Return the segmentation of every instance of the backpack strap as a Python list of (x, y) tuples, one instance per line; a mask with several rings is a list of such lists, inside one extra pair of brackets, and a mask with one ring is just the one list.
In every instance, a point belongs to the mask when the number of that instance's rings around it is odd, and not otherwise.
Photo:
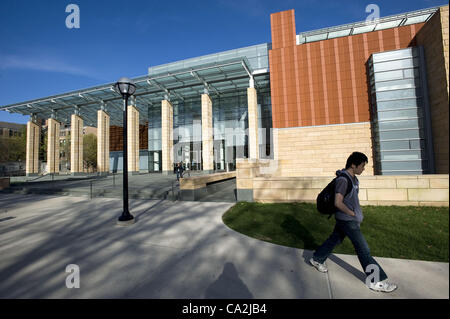
[[(342, 177), (340, 176), (345, 176), (345, 177), (347, 180), (347, 187), (346, 192), (344, 196), (344, 198), (350, 193), (353, 187), (353, 183), (348, 175), (344, 173), (344, 174), (341, 175), (337, 177), (332, 181), (335, 183), (336, 183), (337, 178)], [(328, 219), (330, 219), (332, 215), (331, 213), (328, 217)]]
[(344, 198), (350, 193), (353, 187), (353, 183), (348, 175), (344, 173), (344, 174), (340, 176), (345, 176), (345, 177), (347, 180), (347, 187), (346, 192)]

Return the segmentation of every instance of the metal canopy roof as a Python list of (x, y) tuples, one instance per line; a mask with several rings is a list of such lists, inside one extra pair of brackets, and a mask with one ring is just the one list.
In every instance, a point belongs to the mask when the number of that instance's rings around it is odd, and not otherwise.
[(348, 24), (332, 27), (299, 33), (297, 36), (297, 44), (301, 44), (329, 39), (375, 31), (402, 26), (418, 23), (427, 22), (431, 17), (440, 7), (434, 7), (432, 8), (424, 9), (401, 14), (393, 15), (374, 20), (375, 21), (365, 22), (365, 21)]
[[(133, 97), (136, 103), (127, 103), (136, 105), (140, 113), (140, 125), (148, 121), (148, 107), (155, 104), (160, 104), (161, 100), (169, 98), (170, 101), (183, 101), (190, 98), (199, 98), (206, 90), (212, 97), (219, 96), (228, 92), (249, 87), (249, 78), (253, 77), (256, 88), (268, 86), (269, 82), (269, 74), (267, 70), (254, 72), (250, 67), (246, 56), (212, 63), (208, 63), (189, 68), (182, 68), (168, 72), (143, 76), (132, 79), (136, 86), (136, 91)], [(0, 110), (5, 110), (11, 113), (20, 113), (26, 115), (35, 115), (40, 118), (46, 119), (55, 114), (55, 118), (59, 121), (69, 123), (71, 114), (78, 108), (80, 116), (84, 119), (85, 126), (97, 126), (97, 111), (104, 108), (110, 116), (110, 125), (122, 125), (123, 117), (123, 101), (121, 95), (113, 90), (114, 82), (103, 85), (29, 101), (4, 106), (0, 107)]]

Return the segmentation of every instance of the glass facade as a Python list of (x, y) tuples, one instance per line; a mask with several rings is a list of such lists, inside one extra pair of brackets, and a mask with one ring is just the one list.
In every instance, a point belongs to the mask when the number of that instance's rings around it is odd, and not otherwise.
[(182, 161), (187, 171), (188, 170), (201, 170), (202, 168), (201, 162), (202, 150), (202, 131), (201, 120), (202, 116), (201, 111), (201, 97), (199, 96), (198, 98), (175, 102), (173, 104), (173, 152), (174, 164)]
[(156, 103), (149, 106), (148, 111), (148, 162), (148, 166), (149, 172), (157, 172), (162, 171), (162, 137), (161, 124), (162, 126), (161, 117), (161, 104)]
[[(156, 78), (162, 74), (176, 73), (178, 70), (193, 69), (197, 68), (196, 74), (201, 78), (209, 78), (213, 83), (213, 88), (209, 92), (212, 103), (214, 170), (235, 170), (237, 158), (247, 158), (249, 153), (248, 146), (248, 112), (247, 89), (249, 85), (249, 76), (244, 72), (242, 77), (228, 82), (215, 80), (213, 70), (210, 75), (207, 70), (202, 70), (203, 66), (230, 61), (234, 59), (245, 59), (250, 72), (257, 74), (263, 74), (268, 72), (268, 51), (271, 45), (266, 43), (194, 58), (149, 68), (149, 75)], [(172, 99), (173, 113), (173, 163), (182, 162), (187, 170), (203, 170), (202, 157), (201, 92), (190, 96), (183, 93), (183, 89), (178, 89), (184, 99)], [(272, 139), (271, 129), (272, 123), (269, 78), (255, 76), (258, 105), (258, 120), (259, 154), (260, 158), (274, 158), (270, 146)], [(149, 172), (155, 172), (162, 171), (161, 103), (154, 103), (149, 107), (148, 114), (149, 124), (148, 128)], [(181, 81), (194, 77), (189, 74), (183, 75), (177, 75), (177, 79)], [(230, 72), (226, 66), (219, 66), (218, 70), (219, 74)]]
[(373, 54), (369, 60), (369, 69), (371, 93), (371, 108), (374, 154), (374, 164), (375, 174), (390, 175), (415, 174), (425, 174), (434, 172), (433, 157), (428, 99), (424, 66), (423, 47), (412, 47), (406, 49), (384, 52)]
[[(236, 170), (236, 158), (248, 158), (248, 107), (246, 90), (237, 90), (232, 92), (216, 95), (211, 95), (213, 119), (213, 132), (214, 166), (215, 170)], [(173, 153), (174, 163), (182, 162), (187, 170), (202, 170), (202, 151), (201, 96), (197, 98), (187, 99), (183, 101), (173, 101)], [(272, 139), (271, 129), (272, 125), (270, 95), (270, 88), (258, 90), (258, 111), (259, 145), (260, 158), (274, 158), (270, 146)], [(161, 147), (161, 106), (155, 103), (149, 110), (149, 171), (157, 172), (162, 170), (161, 163), (162, 152)]]

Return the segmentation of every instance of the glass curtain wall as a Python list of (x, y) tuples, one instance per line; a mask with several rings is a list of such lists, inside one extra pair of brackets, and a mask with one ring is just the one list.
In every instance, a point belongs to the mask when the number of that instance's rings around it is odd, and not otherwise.
[(149, 106), (148, 111), (148, 147), (149, 153), (148, 157), (149, 165), (148, 163), (149, 172), (162, 172), (162, 145), (161, 122), (161, 104), (157, 103)]
[(248, 113), (247, 94), (246, 89), (229, 94), (222, 94), (220, 98), (212, 97), (213, 108), (214, 160), (214, 166), (216, 170), (235, 170), (236, 164), (236, 158), (248, 158), (248, 137), (245, 135), (248, 128)]
[(375, 173), (384, 175), (401, 174), (427, 174), (434, 173), (432, 142), (426, 79), (424, 56), (422, 47), (413, 47), (404, 49), (373, 54), (369, 61), (369, 68), (372, 105), (371, 111), (374, 141)]
[[(222, 93), (218, 96), (211, 93), (213, 118), (213, 130), (214, 166), (215, 170), (231, 171), (236, 169), (236, 158), (248, 158), (248, 112), (247, 89), (226, 93)], [(173, 153), (174, 163), (182, 162), (186, 170), (202, 170), (202, 141), (201, 110), (201, 97), (172, 102), (173, 106)], [(273, 151), (270, 146), (272, 141), (272, 122), (270, 98), (270, 88), (258, 90), (258, 111), (259, 145), (260, 158), (273, 158)], [(149, 172), (158, 172), (162, 170), (161, 163), (161, 106), (155, 104), (149, 108)]]
[[(248, 158), (249, 154), (248, 143), (248, 111), (247, 90), (241, 90), (228, 94), (224, 94), (219, 98), (213, 98), (213, 117), (214, 139), (214, 164), (215, 170), (236, 170), (236, 158)], [(259, 155), (260, 158), (273, 158), (271, 147), (272, 139), (272, 123), (270, 93), (270, 88), (267, 88), (258, 90), (258, 101)]]
[(258, 90), (258, 109), (259, 147), (259, 158), (264, 159), (273, 159), (273, 146), (272, 123), (272, 115), (271, 104), (270, 87)]
[(202, 170), (202, 138), (201, 115), (201, 98), (199, 97), (194, 99), (187, 99), (184, 101), (178, 101), (173, 103), (173, 147), (174, 169), (175, 167), (175, 163), (182, 162), (183, 166), (186, 170)]

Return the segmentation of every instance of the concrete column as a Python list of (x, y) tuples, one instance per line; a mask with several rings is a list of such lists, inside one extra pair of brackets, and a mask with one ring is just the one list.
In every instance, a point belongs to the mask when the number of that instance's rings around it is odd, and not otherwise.
[(173, 107), (171, 103), (167, 100), (162, 100), (161, 120), (162, 122), (161, 130), (162, 136), (162, 173), (167, 175), (173, 173)]
[(27, 128), (26, 151), (26, 176), (34, 176), (38, 175), (39, 171), (39, 149), (40, 129), (39, 125), (31, 121), (27, 122)]
[(208, 94), (201, 94), (202, 116), (202, 149), (203, 171), (210, 173), (214, 173), (213, 143), (213, 135), (212, 112), (212, 102)]
[(55, 174), (59, 174), (59, 144), (60, 124), (56, 119), (51, 118), (47, 120), (48, 125), (48, 129), (47, 150), (47, 163), (48, 173)]
[(79, 116), (73, 113), (71, 116), (71, 175), (79, 175), (83, 173), (83, 119)]
[(255, 88), (251, 87), (247, 89), (248, 105), (248, 115), (249, 147), (249, 159), (259, 159), (259, 147), (258, 126), (258, 122), (257, 99), (257, 92)]
[(139, 174), (139, 112), (135, 106), (129, 104), (127, 111), (127, 137), (128, 159), (128, 172), (135, 174)]
[(102, 110), (98, 110), (97, 113), (97, 171), (103, 174), (107, 174), (109, 171), (109, 160), (110, 138), (110, 116), (106, 112)]

